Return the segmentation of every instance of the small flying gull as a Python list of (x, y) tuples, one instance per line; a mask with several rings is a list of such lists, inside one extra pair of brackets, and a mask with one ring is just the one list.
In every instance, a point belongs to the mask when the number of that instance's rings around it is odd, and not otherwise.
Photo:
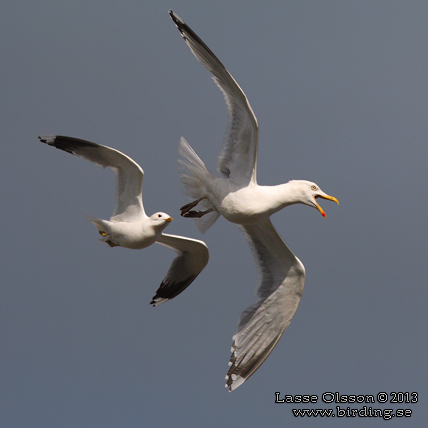
[[(240, 226), (251, 248), (261, 276), (261, 281), (257, 290), (258, 302), (244, 310), (239, 321), (237, 331), (233, 338), (229, 368), (226, 378), (226, 387), (231, 391), (237, 388), (256, 371), (272, 351), (295, 314), (303, 291), (305, 275), (304, 266), (288, 247), (275, 230), (270, 220), (271, 215), (289, 205), (299, 203), (318, 209), (322, 216), (327, 216), (315, 199), (324, 198), (338, 203), (337, 199), (324, 193), (316, 183), (302, 180), (294, 180), (275, 186), (258, 186), (256, 179), (258, 140), (258, 123), (246, 95), (216, 56), (207, 46), (171, 9), (169, 14), (195, 57), (213, 75), (213, 79), (224, 95), (229, 115), (226, 133), (218, 160), (218, 167), (221, 177), (213, 176), (183, 137), (179, 143), (179, 158), (182, 184), (188, 196), (194, 200), (181, 208), (181, 216), (195, 218), (199, 231), (204, 232), (221, 216)], [(194, 210), (197, 205), (203, 209)]]
[(89, 160), (100, 166), (112, 168), (116, 174), (116, 199), (114, 211), (109, 221), (88, 216), (87, 217), (97, 228), (103, 238), (99, 239), (112, 247), (118, 246), (134, 249), (140, 249), (145, 248), (155, 243), (161, 244), (174, 250), (178, 255), (173, 261), (166, 276), (159, 287), (150, 304), (156, 306), (173, 298), (179, 294), (190, 285), (207, 264), (209, 257), (208, 249), (204, 241), (162, 233), (165, 228), (173, 219), (167, 213), (157, 212), (149, 217), (145, 213), (142, 198), (142, 188), (144, 173), (141, 167), (129, 157), (115, 149), (83, 140), (59, 135), (39, 136), (40, 141), (72, 154)]

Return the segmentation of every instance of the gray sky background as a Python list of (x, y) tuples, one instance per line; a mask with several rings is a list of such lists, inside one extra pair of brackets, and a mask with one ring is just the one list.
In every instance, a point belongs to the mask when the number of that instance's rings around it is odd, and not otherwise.
[[(2, 276), (0, 306), (0, 426), (5, 428), (138, 427), (303, 427), (422, 426), (426, 423), (427, 361), (427, 181), (428, 135), (428, 3), (423, 1), (195, 1), (18, 1), (3, 0), (0, 5), (1, 117), (0, 195), (3, 203), (1, 237)], [(240, 312), (255, 300), (256, 270), (244, 238), (236, 226), (221, 219), (202, 237), (191, 220), (180, 218), (178, 209), (186, 200), (181, 192), (176, 161), (178, 140), (183, 135), (213, 172), (226, 124), (226, 109), (220, 92), (190, 52), (166, 12), (172, 7), (220, 58), (248, 96), (260, 124), (258, 183), (275, 185), (293, 179), (313, 180), (341, 203), (321, 202), (328, 219), (306, 206), (291, 206), (272, 217), (275, 227), (306, 267), (307, 279), (299, 310), (272, 354), (252, 378), (231, 394), (223, 387), (233, 335)], [(182, 295), (158, 308), (148, 305), (175, 254), (160, 245), (137, 251), (109, 247), (98, 242), (98, 233), (84, 215), (109, 218), (113, 207), (114, 173), (39, 143), (37, 135), (63, 134), (118, 148), (141, 164), (145, 172), (143, 194), (146, 212), (165, 211), (175, 218), (165, 232), (204, 239), (210, 249), (211, 261), (199, 277)], [(376, 394), (380, 392), (419, 392), (418, 404), (371, 404), (375, 408), (412, 408), (411, 419), (383, 421), (379, 418), (293, 418), (292, 408), (335, 408), (336, 404), (322, 404), (320, 395), (329, 391), (344, 394)], [(318, 405), (275, 404), (275, 393), (319, 395)]]

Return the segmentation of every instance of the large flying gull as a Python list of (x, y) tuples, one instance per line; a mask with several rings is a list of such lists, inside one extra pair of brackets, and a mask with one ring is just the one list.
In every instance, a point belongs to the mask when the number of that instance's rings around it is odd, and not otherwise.
[[(179, 160), (181, 171), (181, 178), (185, 192), (194, 200), (181, 208), (181, 216), (195, 218), (200, 232), (206, 231), (220, 215), (240, 226), (252, 250), (261, 275), (261, 281), (257, 291), (259, 301), (245, 310), (241, 315), (236, 333), (233, 337), (232, 352), (226, 377), (226, 387), (231, 391), (237, 388), (256, 371), (272, 351), (296, 312), (303, 290), (305, 275), (304, 266), (288, 247), (275, 230), (270, 220), (270, 216), (288, 205), (300, 203), (316, 208), (325, 217), (325, 213), (315, 199), (322, 198), (338, 203), (337, 199), (324, 193), (316, 183), (300, 180), (294, 180), (275, 186), (259, 186), (256, 181), (256, 172), (258, 141), (258, 127), (257, 120), (245, 94), (220, 61), (206, 45), (171, 9), (169, 13), (186, 43), (199, 62), (212, 73), (214, 81), (223, 93), (227, 106), (229, 117), (226, 133), (218, 160), (218, 167), (221, 177), (213, 176), (183, 137), (179, 143)], [(193, 210), (198, 204), (203, 210)]]
[(97, 228), (103, 238), (99, 239), (112, 247), (118, 246), (134, 249), (140, 249), (145, 248), (155, 243), (161, 244), (174, 250), (178, 255), (173, 261), (167, 274), (150, 303), (155, 306), (165, 302), (178, 295), (190, 285), (207, 264), (209, 257), (208, 249), (204, 241), (162, 233), (165, 227), (172, 221), (172, 217), (162, 212), (157, 212), (149, 217), (145, 212), (142, 199), (142, 188), (144, 173), (142, 169), (134, 160), (117, 150), (87, 141), (70, 137), (55, 135), (39, 137), (40, 141), (72, 154), (89, 160), (100, 166), (112, 168), (116, 174), (116, 201), (114, 211), (109, 221), (92, 217), (87, 217)]

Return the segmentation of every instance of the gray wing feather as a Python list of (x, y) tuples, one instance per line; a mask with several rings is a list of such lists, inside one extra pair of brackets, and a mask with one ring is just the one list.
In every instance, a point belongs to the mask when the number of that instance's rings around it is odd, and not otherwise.
[(95, 163), (100, 166), (112, 168), (116, 174), (116, 197), (115, 206), (112, 216), (112, 221), (124, 219), (129, 219), (130, 217), (144, 213), (142, 198), (142, 186), (144, 173), (141, 167), (128, 156), (115, 149), (80, 139), (69, 137), (56, 135), (39, 137), (40, 141), (57, 148)]
[(229, 115), (225, 137), (218, 161), (218, 169), (223, 175), (228, 177), (237, 184), (247, 185), (251, 181), (256, 183), (256, 172), (258, 141), (258, 123), (247, 97), (234, 79), (215, 55), (207, 46), (175, 13), (170, 10), (170, 15), (190, 49), (200, 63), (213, 74), (213, 79), (224, 95)]
[(226, 386), (231, 391), (238, 387), (258, 369), (273, 349), (296, 312), (303, 291), (305, 272), (303, 265), (287, 246), (275, 230), (269, 219), (264, 219), (254, 225), (240, 226), (248, 240), (261, 275), (261, 282), (257, 290), (257, 294), (260, 299), (257, 303), (244, 310), (239, 321), (237, 333), (233, 336), (232, 355), (229, 362), (230, 368), (226, 376)]
[(173, 249), (178, 255), (173, 261), (165, 277), (152, 300), (150, 303), (156, 306), (169, 300), (176, 296), (186, 289), (194, 280), (204, 268), (208, 262), (209, 254), (206, 244), (202, 241), (184, 237), (166, 234), (162, 234), (156, 241), (158, 243)]

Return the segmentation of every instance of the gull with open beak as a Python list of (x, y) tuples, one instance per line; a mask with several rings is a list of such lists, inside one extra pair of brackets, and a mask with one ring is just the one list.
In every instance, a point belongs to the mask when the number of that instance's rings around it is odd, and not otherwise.
[(233, 337), (232, 352), (226, 377), (226, 387), (231, 391), (237, 388), (256, 371), (272, 351), (295, 314), (302, 295), (305, 277), (304, 266), (283, 241), (271, 223), (270, 216), (288, 205), (300, 203), (316, 208), (326, 218), (325, 212), (315, 199), (322, 198), (338, 203), (337, 199), (324, 193), (316, 183), (302, 180), (294, 180), (275, 186), (261, 186), (256, 183), (256, 172), (258, 141), (258, 123), (246, 96), (232, 76), (205, 43), (174, 12), (169, 11), (170, 15), (188, 46), (197, 59), (212, 75), (214, 81), (223, 93), (227, 106), (229, 118), (227, 130), (218, 160), (219, 177), (214, 177), (183, 137), (179, 143), (179, 160), (181, 171), (181, 179), (185, 191), (192, 201), (181, 208), (181, 216), (195, 218), (200, 232), (206, 231), (220, 215), (240, 226), (251, 248), (261, 275), (261, 281), (257, 290), (258, 302), (244, 310), (239, 321), (237, 332)]

